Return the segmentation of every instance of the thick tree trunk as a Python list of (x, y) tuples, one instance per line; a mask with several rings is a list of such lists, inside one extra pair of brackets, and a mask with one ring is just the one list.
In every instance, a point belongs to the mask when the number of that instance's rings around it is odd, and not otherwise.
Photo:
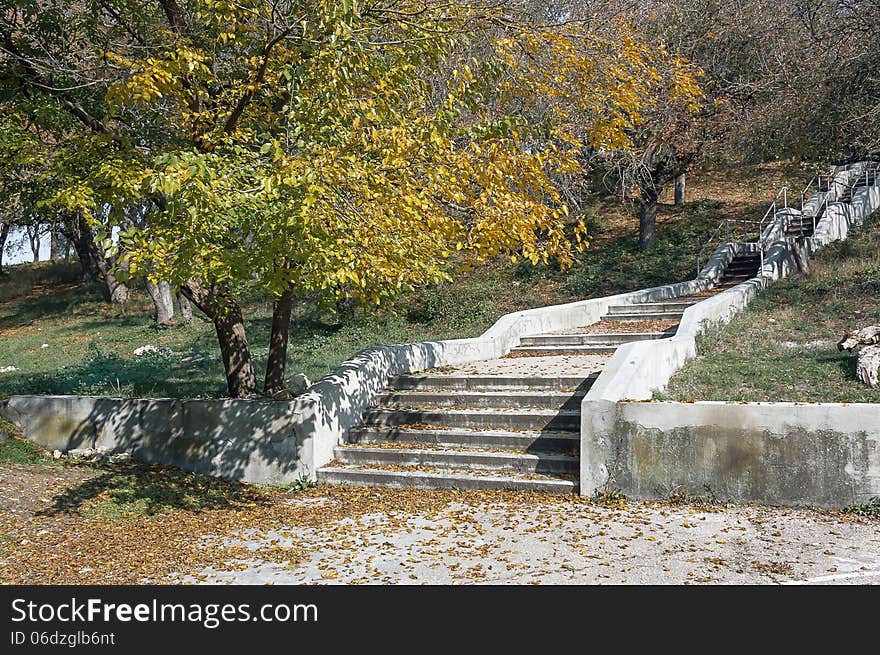
[(97, 282), (99, 278), (97, 264), (93, 258), (91, 248), (88, 246), (93, 239), (91, 229), (84, 220), (75, 218), (69, 218), (65, 223), (65, 235), (69, 241), (73, 246), (81, 266), (82, 276), (82, 282), (89, 283)]
[(180, 309), (180, 315), (182, 320), (186, 323), (192, 322), (193, 317), (192, 304), (180, 288), (178, 289), (177, 298)]
[(226, 373), (227, 385), (230, 396), (237, 398), (246, 398), (257, 394), (256, 380), (251, 356), (239, 305), (230, 296), (221, 297), (216, 289), (205, 289), (193, 281), (181, 287), (181, 291), (190, 301), (213, 321), (220, 347)]
[(645, 251), (651, 248), (655, 240), (656, 232), (657, 198), (656, 194), (644, 194), (642, 201), (639, 206), (639, 244), (640, 250)]
[[(106, 259), (101, 249), (94, 239), (93, 231), (84, 218), (80, 217), (79, 232), (84, 241), (87, 250), (92, 260), (96, 265), (107, 287), (107, 296), (110, 303), (115, 304), (125, 304), (129, 298), (129, 291), (126, 285), (119, 280), (113, 272), (114, 263)], [(118, 267), (125, 268), (125, 260), (116, 263)]]
[(146, 284), (147, 290), (153, 301), (155, 309), (155, 317), (157, 324), (166, 326), (173, 324), (174, 308), (170, 284), (165, 281), (161, 281), (157, 284), (146, 278)]
[(270, 395), (284, 389), (284, 378), (289, 338), (290, 321), (294, 298), (292, 290), (288, 289), (274, 302), (269, 351), (264, 388), (264, 393)]
[[(98, 250), (95, 255), (100, 273), (103, 278), (106, 285), (108, 301), (112, 304), (125, 304), (129, 298), (129, 291), (126, 285), (119, 280), (113, 272), (113, 263), (108, 261)], [(119, 265), (124, 266), (124, 262)]]
[(3, 260), (5, 251), (5, 247), (8, 236), (11, 226), (11, 224), (5, 222), (0, 225), (0, 275), (4, 274), (3, 273)]
[(678, 207), (684, 206), (685, 202), (686, 184), (686, 178), (684, 173), (683, 173), (675, 177), (674, 182), (674, 205)]

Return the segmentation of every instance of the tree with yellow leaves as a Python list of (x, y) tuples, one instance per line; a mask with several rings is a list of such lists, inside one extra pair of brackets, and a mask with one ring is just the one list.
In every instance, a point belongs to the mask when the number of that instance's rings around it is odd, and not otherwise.
[[(616, 35), (595, 35), (581, 22), (538, 23), (527, 20), (514, 3), (328, 0), (163, 0), (145, 5), (127, 0), (101, 0), (102, 20), (87, 16), (71, 23), (88, 36), (76, 57), (90, 68), (67, 62), (80, 78), (67, 86), (47, 66), (37, 39), (22, 16), (4, 23), (2, 38), (11, 59), (7, 70), (29, 92), (49, 95), (83, 127), (76, 148), (63, 148), (52, 164), (64, 185), (46, 200), (67, 212), (121, 217), (131, 204), (149, 203), (143, 227), (125, 229), (118, 244), (105, 243), (111, 254), (124, 253), (129, 275), (147, 274), (173, 283), (214, 322), (232, 397), (248, 397), (258, 389), (238, 298), (245, 289), (257, 288), (273, 299), (274, 309), (264, 393), (282, 387), (293, 300), (305, 296), (330, 301), (343, 293), (376, 305), (412, 287), (450, 279), (455, 262), (484, 260), (501, 254), (537, 262), (554, 258), (566, 266), (584, 242), (582, 225), (571, 222), (553, 177), (578, 170), (582, 148), (627, 148), (627, 134), (657, 97), (645, 92), (654, 77), (669, 74), (669, 59), (619, 25)], [(480, 60), (462, 54), (477, 40), (483, 45)], [(540, 120), (524, 108), (544, 106)], [(86, 10), (70, 3), (69, 12)]]

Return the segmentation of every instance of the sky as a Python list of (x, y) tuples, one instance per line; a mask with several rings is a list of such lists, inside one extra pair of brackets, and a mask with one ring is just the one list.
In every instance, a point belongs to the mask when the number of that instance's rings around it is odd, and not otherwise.
[[(21, 263), (28, 263), (33, 261), (33, 254), (25, 230), (18, 228), (12, 228), (7, 239), (3, 260), (4, 265), (11, 265)], [(50, 236), (47, 234), (41, 238), (40, 249), (40, 261), (48, 260), (50, 255)]]

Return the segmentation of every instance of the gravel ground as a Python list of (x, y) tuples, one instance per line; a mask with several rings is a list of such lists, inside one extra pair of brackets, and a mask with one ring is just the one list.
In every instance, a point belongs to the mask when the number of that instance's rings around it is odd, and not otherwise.
[[(306, 542), (312, 555), (293, 567), (255, 559), (241, 559), (231, 570), (203, 569), (199, 574), (179, 577), (178, 581), (191, 583), (324, 584), (742, 584), (880, 584), (880, 522), (832, 513), (746, 506), (706, 507), (676, 504), (620, 502), (610, 506), (571, 498), (546, 498), (505, 493), (493, 494), (461, 494), (466, 502), (453, 501), (438, 509), (411, 511), (389, 502), (381, 512), (370, 512), (304, 528), (293, 525), (261, 533), (247, 529), (229, 539), (229, 545), (241, 549), (291, 546)], [(291, 503), (332, 510), (339, 500), (317, 494)], [(419, 491), (395, 492), (400, 499)]]

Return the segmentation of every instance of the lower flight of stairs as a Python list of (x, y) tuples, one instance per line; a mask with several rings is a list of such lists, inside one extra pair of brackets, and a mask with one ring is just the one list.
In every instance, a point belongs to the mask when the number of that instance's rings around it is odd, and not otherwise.
[(476, 489), (504, 489), (541, 492), (572, 493), (578, 491), (580, 415), (580, 403), (596, 376), (574, 377), (414, 375), (397, 376), (364, 417), (362, 424), (350, 432), (349, 443), (336, 448), (334, 462), (318, 471), (319, 482), (401, 487)]

